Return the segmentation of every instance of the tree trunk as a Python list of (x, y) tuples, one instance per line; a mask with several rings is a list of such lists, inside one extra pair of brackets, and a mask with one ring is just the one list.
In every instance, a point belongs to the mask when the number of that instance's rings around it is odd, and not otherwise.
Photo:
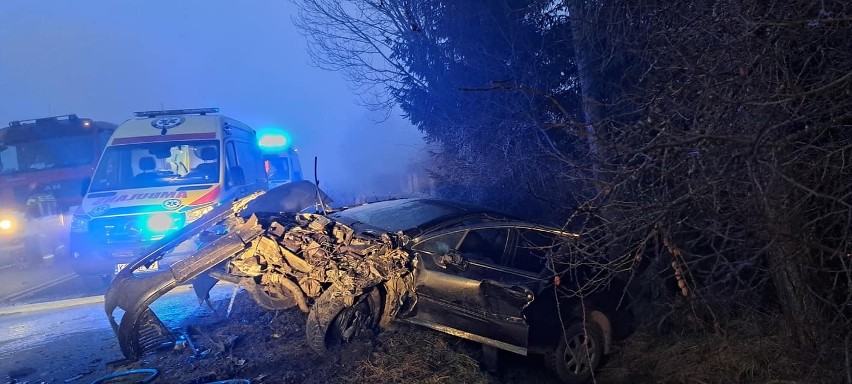
[(566, 0), (565, 4), (570, 18), (572, 39), (574, 48), (574, 58), (577, 66), (583, 106), (583, 111), (585, 122), (585, 130), (589, 151), (592, 159), (593, 169), (597, 174), (597, 168), (594, 164), (598, 160), (599, 152), (596, 137), (596, 125), (602, 121), (605, 113), (601, 103), (602, 95), (598, 73), (600, 62), (600, 58), (593, 48), (592, 42), (593, 34), (587, 26), (591, 25), (587, 17), (587, 5), (585, 0)]
[[(819, 321), (820, 313), (816, 299), (808, 288), (811, 282), (806, 269), (809, 257), (808, 250), (792, 238), (792, 234), (798, 233), (795, 216), (796, 212), (790, 210), (789, 205), (785, 203), (790, 197), (772, 198), (778, 195), (769, 198), (769, 202), (765, 207), (766, 219), (771, 227), (766, 231), (770, 234), (771, 248), (767, 251), (768, 264), (773, 284), (777, 293), (785, 324), (785, 332), (789, 339), (801, 347), (815, 347), (816, 331), (815, 326)], [(783, 189), (783, 186), (775, 185), (773, 189)]]

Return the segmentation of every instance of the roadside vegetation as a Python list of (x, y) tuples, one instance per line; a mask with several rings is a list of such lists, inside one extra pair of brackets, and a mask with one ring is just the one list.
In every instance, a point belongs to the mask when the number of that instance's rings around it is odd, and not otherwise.
[(398, 107), (433, 145), (432, 179), (440, 196), (483, 204), (579, 232), (585, 241), (569, 255), (553, 258), (554, 273), (593, 260), (610, 271), (586, 286), (562, 287), (560, 294), (582, 298), (618, 276), (630, 280), (634, 308), (642, 328), (621, 347), (617, 366), (644, 382), (852, 382), (850, 334), (852, 327), (852, 111), (852, 9), (846, 1), (649, 1), (521, 1), (295, 0), (302, 11), (296, 21), (309, 40), (316, 65), (346, 73), (368, 106), (391, 113)]

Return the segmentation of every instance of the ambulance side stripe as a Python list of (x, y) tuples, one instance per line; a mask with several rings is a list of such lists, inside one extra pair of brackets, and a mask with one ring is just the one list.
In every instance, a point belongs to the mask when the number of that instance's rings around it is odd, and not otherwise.
[(213, 202), (217, 199), (220, 194), (221, 190), (221, 186), (217, 185), (216, 187), (198, 199), (187, 205), (193, 206), (205, 204)]

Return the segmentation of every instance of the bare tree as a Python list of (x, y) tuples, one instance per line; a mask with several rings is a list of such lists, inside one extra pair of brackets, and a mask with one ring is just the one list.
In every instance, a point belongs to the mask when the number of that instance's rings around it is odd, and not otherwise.
[(602, 179), (615, 191), (599, 211), (604, 212), (602, 230), (610, 236), (606, 241), (617, 257), (646, 256), (671, 261), (668, 273), (684, 302), (708, 304), (702, 318), (714, 325), (747, 307), (779, 308), (784, 315), (787, 335), (802, 346), (814, 345), (838, 330), (850, 330), (850, 267), (848, 238), (850, 219), (849, 141), (852, 46), (849, 39), (852, 29), (843, 2), (772, 2), (756, 4), (725, 2), (673, 4), (669, 2), (635, 4), (634, 2), (587, 3), (570, 17), (580, 20), (584, 35), (594, 45), (597, 87), (603, 91), (596, 101), (606, 112), (594, 123), (601, 152)]
[(748, 313), (782, 314), (783, 334), (803, 348), (822, 351), (827, 358), (837, 355), (852, 327), (852, 133), (852, 22), (849, 5), (840, 0), (743, 2), (724, 0), (689, 2), (616, 0), (607, 2), (574, 0), (513, 2), (371, 1), (302, 0), (299, 24), (312, 43), (314, 61), (324, 68), (345, 71), (374, 108), (399, 103), (410, 119), (438, 145), (434, 175), (444, 195), (470, 198), (502, 207), (529, 207), (540, 218), (558, 220), (584, 236), (571, 253), (553, 259), (554, 274), (590, 264), (599, 272), (579, 287), (561, 287), (560, 294), (580, 297), (596, 290), (608, 289), (614, 275), (625, 275), (640, 286), (650, 323), (660, 324), (661, 319), (688, 319), (690, 327), (722, 333), (732, 319)]
[(411, 72), (405, 62), (405, 58), (395, 54), (396, 47), (411, 39), (428, 38), (418, 26), (423, 23), (411, 1), (399, 0), (365, 0), (346, 2), (335, 0), (302, 0), (296, 3), (300, 9), (295, 23), (309, 41), (308, 49), (313, 62), (321, 68), (343, 72), (361, 95), (366, 105), (375, 109), (387, 110), (396, 103), (394, 93), (402, 89), (407, 82), (422, 86), (426, 86), (426, 79)]

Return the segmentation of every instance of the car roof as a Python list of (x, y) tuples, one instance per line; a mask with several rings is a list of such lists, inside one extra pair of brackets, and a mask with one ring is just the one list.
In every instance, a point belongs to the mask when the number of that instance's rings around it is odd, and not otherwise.
[(419, 198), (407, 198), (381, 201), (345, 208), (330, 215), (331, 218), (339, 221), (357, 230), (372, 230), (376, 229), (389, 232), (402, 232), (410, 236), (416, 236), (444, 223), (451, 222), (474, 216), (486, 216), (495, 221), (513, 221), (518, 220), (509, 215), (493, 210), (475, 205), (446, 200)]

